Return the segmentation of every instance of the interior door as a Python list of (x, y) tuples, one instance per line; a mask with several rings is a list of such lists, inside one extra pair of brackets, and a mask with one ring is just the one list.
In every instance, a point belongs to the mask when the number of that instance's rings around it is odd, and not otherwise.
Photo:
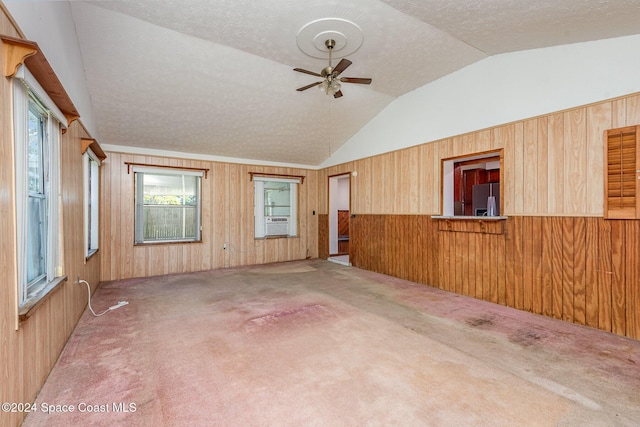
[(329, 177), (329, 256), (348, 255), (350, 242), (349, 239), (350, 210), (350, 174), (344, 174)]

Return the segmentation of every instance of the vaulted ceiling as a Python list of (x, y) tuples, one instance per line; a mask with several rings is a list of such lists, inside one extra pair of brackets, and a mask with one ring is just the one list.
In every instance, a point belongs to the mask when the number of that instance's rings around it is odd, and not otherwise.
[[(510, 52), (640, 33), (640, 2), (633, 0), (420, 0), (350, 0), (338, 1), (316, 0), (188, 0), (113, 0), (70, 2), (101, 143), (115, 145), (305, 165), (319, 165), (397, 97), (488, 56)], [(317, 77), (293, 71), (294, 66), (318, 72), (327, 65), (327, 60), (310, 56), (301, 51), (299, 31), (307, 24), (327, 18), (348, 21), (358, 28), (362, 36), (362, 46), (346, 57), (354, 63), (342, 75), (373, 78), (372, 85), (343, 84), (343, 98), (335, 99), (313, 88), (299, 93), (294, 89), (318, 81)]]

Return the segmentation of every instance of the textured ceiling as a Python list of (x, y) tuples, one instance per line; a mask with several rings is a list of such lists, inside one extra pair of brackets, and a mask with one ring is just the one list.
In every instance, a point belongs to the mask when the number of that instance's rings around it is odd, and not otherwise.
[[(640, 2), (635, 0), (537, 0), (455, 0), (342, 0), (272, 0), (260, 2), (253, 0), (137, 0), (71, 1), (72, 9), (101, 143), (305, 165), (319, 165), (395, 98), (490, 55), (519, 50), (640, 33)], [(294, 90), (319, 79), (292, 71), (295, 66), (318, 72), (328, 63), (304, 54), (298, 47), (295, 36), (307, 22), (330, 17), (350, 20), (361, 28), (364, 38), (362, 46), (347, 57), (354, 63), (342, 75), (373, 78), (371, 86), (343, 84), (343, 97), (335, 100), (313, 88), (301, 93)]]

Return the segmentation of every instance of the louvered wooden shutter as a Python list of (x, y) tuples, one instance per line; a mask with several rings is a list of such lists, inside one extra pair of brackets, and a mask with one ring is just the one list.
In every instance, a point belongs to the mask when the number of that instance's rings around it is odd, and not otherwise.
[(640, 130), (640, 126), (633, 126), (606, 131), (605, 162), (605, 207), (604, 212), (605, 218), (616, 219), (632, 219), (640, 217), (640, 195), (639, 191), (640, 165), (639, 151), (636, 146), (637, 138)]

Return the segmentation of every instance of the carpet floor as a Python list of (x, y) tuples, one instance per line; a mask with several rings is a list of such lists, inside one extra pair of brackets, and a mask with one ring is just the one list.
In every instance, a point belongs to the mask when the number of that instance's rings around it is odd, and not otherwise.
[(303, 261), (102, 283), (91, 302), (97, 313), (123, 299), (130, 304), (99, 317), (84, 313), (36, 401), (37, 411), (29, 413), (23, 426), (383, 426), (586, 426), (638, 425), (640, 418), (640, 342), (589, 328), (512, 309), (382, 275), (321, 260)]

